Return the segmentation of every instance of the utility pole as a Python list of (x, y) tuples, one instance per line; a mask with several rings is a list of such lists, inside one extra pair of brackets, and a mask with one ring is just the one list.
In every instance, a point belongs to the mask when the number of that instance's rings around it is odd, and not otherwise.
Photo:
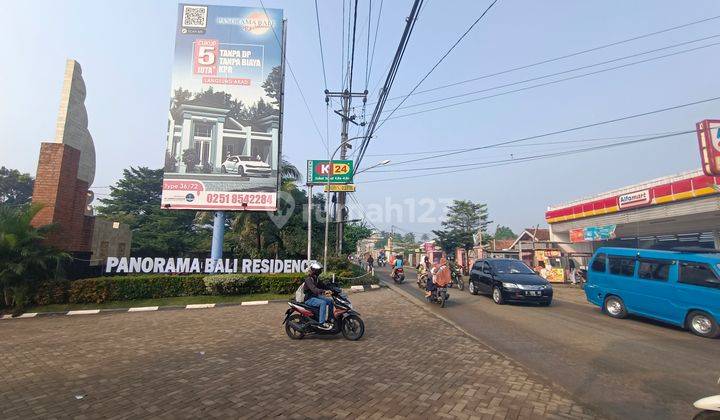
[[(357, 123), (354, 115), (350, 117), (350, 105), (352, 97), (361, 97), (364, 104), (367, 100), (368, 91), (358, 92), (352, 92), (347, 89), (341, 92), (335, 92), (325, 91), (326, 97), (326, 101), (329, 101), (331, 97), (337, 97), (342, 99), (342, 109), (333, 111), (342, 118), (341, 136), (340, 160), (347, 159), (347, 149), (352, 148), (351, 144), (348, 143), (348, 127), (349, 123), (361, 126), (365, 126), (365, 122)], [(336, 203), (336, 221), (336, 255), (340, 255), (342, 251), (343, 238), (344, 232), (344, 225), (347, 216), (347, 212), (345, 208), (346, 196), (346, 192), (340, 192), (335, 194), (337, 198)]]

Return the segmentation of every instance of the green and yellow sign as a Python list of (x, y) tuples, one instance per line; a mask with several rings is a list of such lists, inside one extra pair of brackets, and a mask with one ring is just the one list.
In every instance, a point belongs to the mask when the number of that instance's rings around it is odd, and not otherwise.
[(307, 160), (307, 179), (309, 185), (318, 185), (327, 184), (329, 176), (331, 184), (349, 184), (353, 182), (354, 164), (353, 160), (333, 160), (331, 165), (329, 160)]

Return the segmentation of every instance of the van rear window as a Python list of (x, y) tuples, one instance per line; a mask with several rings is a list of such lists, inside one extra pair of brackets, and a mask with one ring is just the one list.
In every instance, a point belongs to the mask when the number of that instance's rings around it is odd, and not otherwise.
[(603, 274), (606, 270), (606, 255), (604, 254), (598, 254), (593, 261), (593, 262), (591, 266), (591, 270), (595, 272), (603, 272)]
[(631, 258), (616, 257), (610, 256), (609, 259), (609, 268), (611, 274), (624, 276), (631, 277), (634, 275), (635, 259)]

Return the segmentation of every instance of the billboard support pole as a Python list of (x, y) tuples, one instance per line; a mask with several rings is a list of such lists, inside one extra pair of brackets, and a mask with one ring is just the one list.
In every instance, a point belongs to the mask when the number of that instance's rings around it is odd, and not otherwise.
[(308, 214), (307, 231), (307, 257), (308, 263), (311, 259), (311, 250), (312, 228), (312, 200), (313, 196), (312, 189), (312, 185), (308, 185), (308, 209), (307, 216)]
[(212, 238), (211, 255), (211, 259), (215, 261), (222, 259), (223, 250), (223, 246), (225, 227), (225, 211), (216, 211), (214, 214), (213, 235)]

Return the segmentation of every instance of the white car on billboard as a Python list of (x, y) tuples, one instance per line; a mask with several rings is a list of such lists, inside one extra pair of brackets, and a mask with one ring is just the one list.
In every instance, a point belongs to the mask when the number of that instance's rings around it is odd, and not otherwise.
[(270, 176), (272, 171), (271, 167), (258, 156), (231, 155), (226, 158), (221, 167), (221, 173), (228, 173), (237, 174), (241, 176), (261, 176), (266, 177)]

